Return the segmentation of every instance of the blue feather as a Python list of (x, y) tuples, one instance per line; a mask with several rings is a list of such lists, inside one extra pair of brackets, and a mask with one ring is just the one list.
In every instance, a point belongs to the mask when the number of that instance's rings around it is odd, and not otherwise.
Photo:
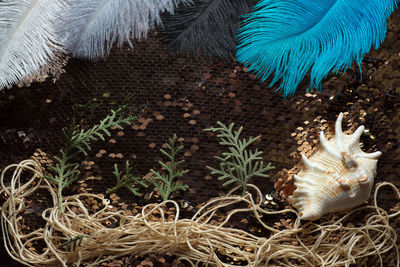
[(246, 15), (238, 34), (237, 59), (256, 73), (263, 82), (274, 72), (274, 77), (270, 85), (271, 86), (281, 79), (281, 83), (277, 90), (283, 91), (284, 96), (292, 95), (303, 78), (310, 70), (310, 89), (318, 89), (322, 80), (332, 71), (336, 73), (351, 66), (353, 62), (360, 64), (363, 57), (374, 45), (376, 50), (385, 38), (387, 27), (386, 18), (390, 16), (400, 0), (260, 0), (252, 13)]

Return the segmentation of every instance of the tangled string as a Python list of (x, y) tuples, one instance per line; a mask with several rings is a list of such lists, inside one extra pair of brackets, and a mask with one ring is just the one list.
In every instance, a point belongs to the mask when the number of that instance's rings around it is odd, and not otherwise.
[[(255, 193), (241, 197), (233, 195), (234, 189), (224, 197), (208, 200), (191, 219), (179, 218), (180, 208), (176, 202), (171, 200), (158, 204), (147, 204), (138, 215), (127, 215), (125, 211), (111, 211), (109, 201), (95, 194), (79, 194), (64, 198), (65, 213), (61, 213), (58, 207), (56, 191), (43, 176), (40, 168), (34, 160), (25, 160), (20, 163), (7, 166), (1, 174), (1, 192), (7, 196), (7, 201), (1, 206), (1, 226), (6, 249), (13, 259), (28, 266), (43, 265), (56, 265), (69, 266), (72, 262), (79, 266), (84, 263), (88, 266), (98, 266), (101, 262), (127, 255), (144, 255), (150, 253), (170, 253), (177, 256), (179, 260), (189, 262), (193, 267), (200, 263), (213, 266), (232, 266), (218, 257), (218, 252), (229, 251), (231, 257), (245, 261), (247, 266), (258, 266), (272, 264), (283, 266), (293, 266), (297, 264), (308, 266), (348, 266), (360, 258), (377, 254), (383, 267), (382, 254), (390, 251), (395, 254), (397, 267), (399, 264), (399, 255), (396, 243), (396, 232), (389, 224), (391, 219), (400, 213), (389, 214), (377, 205), (377, 193), (384, 186), (390, 186), (400, 198), (399, 190), (391, 183), (383, 183), (377, 186), (374, 192), (373, 205), (360, 207), (338, 218), (319, 224), (313, 222), (301, 223), (297, 211), (290, 209), (272, 212), (261, 209), (262, 195), (259, 189), (253, 185), (248, 186)], [(41, 188), (47, 189), (53, 200), (53, 206), (43, 211), (42, 218), (45, 222), (45, 226), (23, 235), (18, 222), (26, 208), (26, 198), (36, 193)], [(233, 215), (238, 213), (252, 213), (262, 227), (271, 233), (266, 237), (259, 237), (242, 230), (231, 228), (226, 226)], [(297, 217), (291, 229), (278, 230), (269, 226), (264, 222), (270, 214), (294, 213)], [(362, 211), (366, 215), (361, 226), (350, 227), (344, 222), (353, 214)], [(83, 236), (82, 243), (73, 250), (66, 251), (59, 245), (77, 236)], [(96, 212), (92, 212), (85, 206), (84, 201), (87, 197), (99, 200), (104, 205)], [(232, 207), (222, 222), (215, 221), (218, 210), (225, 209)], [(47, 245), (41, 253), (35, 250), (29, 249), (32, 244), (41, 241)], [(172, 220), (166, 218), (165, 207), (171, 205), (175, 207), (175, 213)], [(29, 172), (29, 180), (25, 183), (21, 182), (21, 172)], [(113, 229), (104, 223), (110, 220), (119, 222)], [(244, 208), (236, 208), (240, 202)], [(160, 219), (154, 220), (156, 212)]]

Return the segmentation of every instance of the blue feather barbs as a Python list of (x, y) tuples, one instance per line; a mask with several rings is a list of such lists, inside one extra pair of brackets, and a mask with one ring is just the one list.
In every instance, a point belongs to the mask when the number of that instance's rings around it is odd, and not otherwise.
[(284, 96), (293, 95), (306, 74), (310, 71), (310, 89), (319, 89), (321, 81), (331, 72), (344, 71), (354, 63), (360, 64), (364, 55), (374, 46), (376, 50), (384, 40), (387, 29), (387, 19), (394, 10), (400, 0), (260, 0), (256, 5), (252, 13), (245, 16), (237, 37), (239, 43), (236, 56), (239, 62), (243, 63), (260, 78), (263, 83), (274, 72), (270, 87), (277, 82), (282, 81), (276, 91), (282, 91)]

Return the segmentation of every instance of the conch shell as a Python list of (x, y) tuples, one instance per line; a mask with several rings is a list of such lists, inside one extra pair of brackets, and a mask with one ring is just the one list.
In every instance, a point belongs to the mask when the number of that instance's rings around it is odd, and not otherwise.
[(302, 220), (315, 220), (328, 213), (346, 210), (359, 205), (369, 199), (373, 185), (376, 172), (378, 157), (381, 156), (381, 152), (367, 153), (363, 152), (359, 144), (360, 137), (364, 131), (364, 126), (360, 126), (352, 135), (347, 135), (342, 132), (342, 125), (343, 113), (340, 113), (336, 121), (335, 128), (335, 136), (328, 141), (321, 130), (320, 137), (321, 149), (308, 159), (305, 155), (302, 154), (303, 168), (297, 175), (294, 175), (294, 183), (297, 188), (289, 199), (294, 207), (298, 210)]

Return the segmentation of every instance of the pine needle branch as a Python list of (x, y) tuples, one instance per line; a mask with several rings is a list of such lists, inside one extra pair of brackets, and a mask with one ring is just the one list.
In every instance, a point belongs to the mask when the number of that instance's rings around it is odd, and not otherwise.
[(138, 184), (146, 188), (149, 186), (143, 181), (141, 176), (136, 176), (132, 174), (132, 168), (129, 163), (129, 161), (126, 161), (125, 170), (125, 175), (123, 175), (122, 171), (119, 171), (118, 166), (116, 163), (114, 166), (114, 171), (113, 173), (116, 177), (117, 182), (115, 186), (113, 188), (109, 188), (105, 193), (110, 194), (118, 190), (123, 187), (124, 187), (131, 191), (135, 196), (139, 195), (138, 189), (133, 186), (134, 184)]
[(189, 170), (181, 170), (177, 168), (185, 161), (184, 160), (176, 161), (176, 156), (183, 148), (182, 144), (176, 148), (175, 143), (178, 137), (174, 134), (173, 138), (169, 138), (169, 141), (167, 145), (168, 152), (160, 148), (160, 152), (166, 156), (169, 160), (170, 164), (159, 161), (159, 164), (167, 171), (162, 173), (152, 169), (150, 170), (154, 176), (153, 178), (149, 178), (150, 183), (154, 185), (160, 193), (163, 198), (163, 201), (166, 201), (169, 197), (172, 192), (183, 190), (188, 190), (189, 186), (180, 182), (176, 182), (175, 179), (183, 176)]
[(263, 152), (257, 149), (254, 151), (249, 151), (248, 147), (258, 139), (258, 137), (250, 137), (248, 140), (240, 138), (243, 128), (242, 126), (237, 130), (233, 130), (234, 124), (230, 124), (228, 127), (220, 122), (216, 123), (221, 127), (213, 128), (215, 127), (204, 129), (204, 131), (218, 132), (217, 136), (220, 140), (219, 144), (228, 147), (228, 152), (222, 152), (223, 157), (215, 156), (220, 162), (219, 169), (208, 166), (212, 174), (219, 175), (218, 180), (225, 181), (222, 186), (227, 186), (233, 183), (239, 184), (242, 188), (242, 196), (244, 196), (247, 188), (248, 181), (253, 177), (268, 177), (266, 172), (275, 168), (269, 162), (265, 167), (261, 156)]
[(109, 128), (114, 127), (121, 129), (123, 124), (129, 124), (136, 117), (129, 116), (125, 116), (124, 112), (125, 106), (121, 106), (115, 111), (111, 109), (111, 114), (90, 129), (89, 130), (79, 129), (79, 126), (75, 124), (74, 118), (71, 126), (67, 129), (63, 131), (66, 139), (66, 143), (64, 148), (60, 150), (60, 157), (56, 156), (54, 157), (56, 164), (48, 167), (56, 174), (49, 174), (44, 177), (53, 182), (57, 185), (58, 206), (62, 214), (64, 211), (62, 191), (77, 180), (80, 173), (78, 169), (79, 168), (79, 164), (73, 160), (78, 156), (82, 154), (86, 156), (91, 149), (90, 142), (99, 140), (100, 139), (104, 141), (106, 136), (110, 136)]

